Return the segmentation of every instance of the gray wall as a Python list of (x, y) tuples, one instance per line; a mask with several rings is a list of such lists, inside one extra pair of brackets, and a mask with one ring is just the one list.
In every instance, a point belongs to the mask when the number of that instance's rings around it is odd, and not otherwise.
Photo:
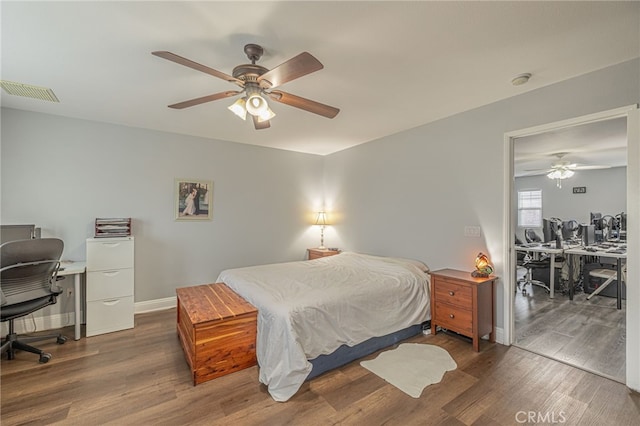
[[(334, 227), (343, 247), (372, 253), (401, 255), (423, 259), (433, 270), (446, 267), (472, 270), (474, 257), (480, 251), (488, 253), (495, 264), (497, 274), (504, 277), (503, 262), (503, 231), (505, 194), (503, 173), (504, 155), (504, 133), (637, 103), (640, 99), (640, 60), (633, 60), (472, 110), (429, 124), (393, 135), (328, 156), (325, 165), (325, 192), (328, 203), (336, 206), (342, 214), (341, 221)], [(496, 308), (498, 326), (502, 328), (504, 288), (499, 283)], [(469, 225), (482, 227), (481, 238), (464, 237), (464, 228)]]
[[(604, 215), (614, 216), (622, 212), (626, 212), (626, 192), (627, 188), (626, 175), (627, 167), (616, 167), (616, 168), (596, 170), (577, 170), (572, 178), (563, 181), (562, 188), (557, 188), (555, 180), (548, 179), (545, 175), (515, 178), (514, 187), (515, 192), (521, 190), (538, 189), (542, 190), (543, 214), (544, 218), (556, 217), (564, 220), (573, 219), (581, 223), (589, 223), (589, 212), (598, 212)], [(573, 186), (583, 186), (587, 188), (586, 194), (573, 194), (572, 190)], [(518, 228), (517, 233), (522, 241), (524, 241), (524, 228)], [(514, 215), (517, 215), (517, 206), (514, 206)], [(539, 234), (542, 238), (541, 228), (538, 228)]]
[[(65, 241), (64, 259), (85, 260), (86, 238), (93, 237), (93, 222), (96, 217), (132, 217), (135, 239), (135, 301), (139, 302), (175, 296), (175, 288), (212, 282), (223, 268), (304, 259), (305, 249), (318, 245), (318, 232), (310, 225), (309, 213), (318, 208), (322, 201), (323, 157), (265, 148), (8, 109), (2, 109), (1, 158), (2, 195), (1, 220), (3, 224), (32, 223), (42, 227), (43, 236), (57, 236)], [(174, 221), (174, 178), (213, 179), (213, 220), (194, 222)]]
[[(174, 296), (174, 287), (211, 282), (223, 268), (304, 258), (304, 248), (318, 246), (317, 230), (307, 224), (308, 214), (322, 205), (323, 195), (334, 225), (325, 232), (325, 245), (377, 254), (411, 257), (425, 261), (432, 269), (448, 267), (471, 270), (477, 251), (487, 252), (495, 263), (497, 275), (504, 276), (503, 263), (504, 181), (503, 177), (504, 133), (640, 102), (640, 60), (634, 60), (376, 140), (323, 158), (244, 145), (11, 110), (2, 110), (2, 223), (36, 223), (44, 228), (44, 234), (62, 237), (67, 245), (66, 258), (84, 259), (85, 238), (91, 236), (94, 217), (133, 216), (136, 241), (136, 302)], [(211, 178), (214, 182), (214, 218), (212, 222), (186, 223), (173, 221), (173, 180), (177, 177)], [(503, 288), (499, 284), (496, 307), (499, 328), (503, 325)], [(464, 237), (464, 227), (481, 226), (481, 238)]]

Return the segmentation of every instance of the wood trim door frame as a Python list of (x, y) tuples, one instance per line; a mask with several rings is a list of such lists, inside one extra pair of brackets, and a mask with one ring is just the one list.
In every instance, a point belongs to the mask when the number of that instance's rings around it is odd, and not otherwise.
[[(624, 117), (627, 121), (627, 283), (640, 283), (640, 111), (637, 104), (632, 105), (509, 132), (504, 134), (504, 188), (505, 193), (503, 209), (504, 224), (503, 228), (504, 266), (505, 273), (503, 278), (505, 291), (503, 299), (503, 344), (510, 345), (515, 341), (514, 298), (516, 256), (513, 237), (516, 229), (513, 205), (516, 201), (514, 195), (514, 139), (589, 123)], [(627, 309), (626, 314), (626, 385), (636, 391), (640, 391), (640, 309)], [(640, 285), (627, 285), (627, 307), (632, 306), (640, 308)]]

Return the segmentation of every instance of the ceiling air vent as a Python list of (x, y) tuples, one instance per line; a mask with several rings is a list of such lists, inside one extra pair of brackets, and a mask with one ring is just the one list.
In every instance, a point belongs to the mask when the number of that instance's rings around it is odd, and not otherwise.
[(2, 80), (0, 80), (0, 85), (8, 94), (13, 95), (33, 98), (43, 100), (54, 102), (60, 102), (51, 89), (20, 83)]

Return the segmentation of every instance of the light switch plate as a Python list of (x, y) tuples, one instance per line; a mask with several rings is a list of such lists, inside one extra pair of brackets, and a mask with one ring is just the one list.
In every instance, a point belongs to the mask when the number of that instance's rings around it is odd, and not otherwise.
[(464, 231), (464, 236), (467, 237), (480, 237), (481, 235), (481, 230), (480, 226), (465, 226)]

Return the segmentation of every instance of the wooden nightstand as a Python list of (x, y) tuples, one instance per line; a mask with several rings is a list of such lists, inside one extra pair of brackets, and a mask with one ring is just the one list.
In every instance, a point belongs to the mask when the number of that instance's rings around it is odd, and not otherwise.
[(442, 269), (431, 273), (431, 331), (435, 336), (437, 326), (450, 330), (472, 338), (474, 350), (479, 352), (480, 337), (489, 334), (489, 342), (495, 342), (495, 332), (494, 283), (498, 277), (492, 276), (485, 278), (476, 278), (471, 276), (470, 272), (451, 269)]
[(340, 250), (323, 249), (313, 248), (309, 248), (308, 250), (307, 248), (308, 254), (308, 260), (311, 260), (319, 258), (324, 257), (335, 255), (340, 253)]

